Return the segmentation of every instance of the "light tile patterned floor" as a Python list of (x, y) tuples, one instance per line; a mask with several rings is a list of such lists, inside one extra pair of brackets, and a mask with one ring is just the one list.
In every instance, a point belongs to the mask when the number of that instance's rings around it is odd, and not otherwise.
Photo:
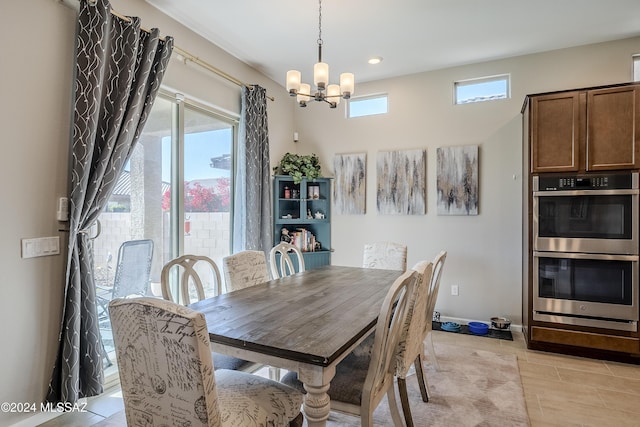
[[(554, 426), (640, 426), (640, 366), (527, 350), (522, 333), (514, 332), (514, 341), (509, 341), (437, 331), (433, 335), (434, 341), (484, 349), (498, 353), (511, 353), (517, 355), (531, 427)], [(83, 414), (65, 414), (40, 425), (44, 427), (85, 427), (93, 425), (118, 412), (122, 412), (123, 404), (117, 389), (100, 397), (90, 399), (87, 408), (90, 412)], [(119, 415), (109, 426), (124, 426), (124, 417)]]

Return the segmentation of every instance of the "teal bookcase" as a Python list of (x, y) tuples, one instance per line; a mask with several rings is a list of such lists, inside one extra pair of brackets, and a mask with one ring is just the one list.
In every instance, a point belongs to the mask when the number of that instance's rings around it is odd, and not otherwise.
[(292, 243), (300, 247), (303, 252), (306, 270), (331, 264), (331, 178), (317, 178), (313, 180), (303, 179), (299, 184), (295, 184), (290, 176), (284, 176), (278, 175), (273, 178), (274, 240), (274, 245), (279, 243), (282, 238), (282, 229), (287, 228)]

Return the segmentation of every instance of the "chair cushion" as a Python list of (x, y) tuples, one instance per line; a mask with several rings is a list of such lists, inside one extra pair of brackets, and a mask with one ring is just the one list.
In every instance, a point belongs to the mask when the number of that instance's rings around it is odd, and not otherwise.
[(221, 369), (234, 370), (244, 370), (255, 363), (238, 358), (218, 353), (212, 353), (214, 369), (217, 370)]
[(355, 348), (352, 352), (356, 357), (363, 357), (370, 358), (372, 351), (374, 342), (375, 334), (372, 333)]
[[(361, 405), (362, 392), (369, 368), (370, 360), (370, 354), (357, 354), (351, 353), (342, 361), (336, 367), (336, 373), (334, 377), (331, 381), (328, 393), (332, 401), (337, 401), (359, 406)], [(296, 372), (289, 372), (282, 378), (281, 382), (298, 390), (303, 393), (306, 393), (302, 384), (299, 380)]]
[(285, 426), (298, 417), (301, 411), (303, 396), (300, 392), (286, 385), (258, 376), (238, 371), (221, 369), (215, 371), (216, 387), (218, 395), (221, 417), (224, 427)]

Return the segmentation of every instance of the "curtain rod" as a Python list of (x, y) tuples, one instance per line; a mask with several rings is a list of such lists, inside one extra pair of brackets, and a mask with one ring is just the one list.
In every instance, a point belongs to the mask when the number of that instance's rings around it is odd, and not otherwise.
[[(185, 62), (190, 61), (199, 66), (241, 87), (244, 86), (251, 88), (255, 85), (245, 83), (229, 74), (210, 64), (189, 52), (181, 48), (174, 44), (173, 50), (183, 57)], [(130, 18), (112, 9), (110, 9), (111, 14), (127, 22), (131, 22)], [(151, 31), (141, 26), (140, 30), (150, 33)], [(275, 101), (275, 98), (271, 96), (267, 96), (268, 100)], [(160, 38), (164, 40), (164, 36)], [(77, 0), (80, 2), (84, 0)]]

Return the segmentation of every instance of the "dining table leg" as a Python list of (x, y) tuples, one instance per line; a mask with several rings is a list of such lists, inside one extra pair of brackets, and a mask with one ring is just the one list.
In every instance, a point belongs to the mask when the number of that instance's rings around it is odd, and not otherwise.
[(335, 366), (328, 367), (312, 366), (301, 366), (298, 373), (299, 378), (303, 383), (304, 387), (307, 392), (304, 398), (303, 409), (306, 420), (309, 427), (325, 427), (330, 411), (330, 398), (328, 392), (331, 380), (335, 374)]

